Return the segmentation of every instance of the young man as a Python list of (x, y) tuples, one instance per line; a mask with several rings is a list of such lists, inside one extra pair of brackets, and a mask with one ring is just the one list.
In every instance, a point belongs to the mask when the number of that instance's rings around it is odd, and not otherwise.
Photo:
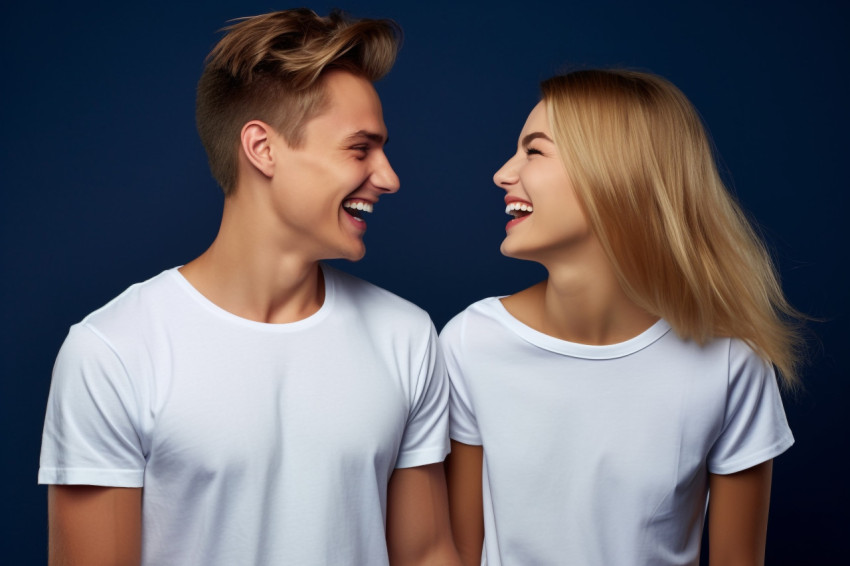
[(289, 10), (246, 19), (232, 26), (210, 55), (198, 88), (197, 123), (214, 175), (226, 193), (220, 232), (210, 248), (196, 260), (136, 285), (73, 327), (56, 360), (45, 426), (39, 478), (48, 488), (51, 564), (204, 564), (455, 564), (441, 463), (447, 452), (447, 383), (428, 314), (390, 293), (319, 263), (324, 258), (360, 259), (364, 254), (365, 213), (400, 186), (383, 150), (387, 137), (380, 102), (372, 84), (391, 68), (397, 49), (396, 26), (384, 20), (349, 21), (337, 14), (322, 19), (309, 10)]

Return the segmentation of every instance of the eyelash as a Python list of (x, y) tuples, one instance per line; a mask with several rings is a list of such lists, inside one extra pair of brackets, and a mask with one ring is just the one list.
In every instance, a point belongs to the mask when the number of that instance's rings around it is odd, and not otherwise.
[(528, 156), (533, 155), (542, 155), (542, 152), (536, 148), (528, 147), (525, 152)]
[(369, 150), (369, 146), (363, 145), (358, 145), (360, 146), (355, 146), (351, 148), (352, 150), (357, 151), (363, 153), (356, 158), (360, 160), (361, 160), (365, 159), (366, 155), (367, 155)]

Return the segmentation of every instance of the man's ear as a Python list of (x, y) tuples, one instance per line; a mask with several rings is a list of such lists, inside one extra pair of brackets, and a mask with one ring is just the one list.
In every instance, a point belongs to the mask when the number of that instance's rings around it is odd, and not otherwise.
[(275, 135), (273, 130), (267, 123), (257, 120), (253, 120), (246, 123), (242, 128), (240, 138), (242, 150), (248, 161), (252, 165), (261, 173), (267, 177), (272, 177), (274, 169), (274, 153), (272, 150), (272, 137)]

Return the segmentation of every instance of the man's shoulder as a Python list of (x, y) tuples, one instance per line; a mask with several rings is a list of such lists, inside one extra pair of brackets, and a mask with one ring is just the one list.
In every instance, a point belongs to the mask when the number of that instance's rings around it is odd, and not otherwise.
[(167, 309), (167, 296), (173, 296), (175, 287), (174, 268), (165, 271), (147, 280), (131, 285), (117, 296), (101, 307), (86, 316), (79, 324), (105, 332), (136, 327), (144, 320), (149, 317), (152, 309)]
[(431, 325), (431, 319), (426, 311), (412, 302), (399, 296), (394, 293), (375, 284), (327, 265), (323, 264), (323, 272), (333, 280), (335, 301), (348, 308), (354, 308), (371, 318), (377, 317), (383, 319), (391, 316), (398, 322), (405, 322)]
[(175, 279), (171, 269), (140, 283), (133, 284), (106, 304), (91, 313), (70, 328), (61, 348), (57, 360), (57, 367), (76, 368), (97, 360), (99, 364), (110, 359), (120, 359), (122, 364), (144, 356), (161, 333), (162, 325), (157, 323), (164, 320), (174, 311)]

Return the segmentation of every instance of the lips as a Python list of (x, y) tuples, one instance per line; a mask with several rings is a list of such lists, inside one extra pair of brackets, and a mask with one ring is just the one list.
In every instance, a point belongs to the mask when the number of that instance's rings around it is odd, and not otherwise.
[(351, 198), (342, 201), (342, 209), (345, 213), (345, 216), (349, 219), (356, 230), (361, 233), (366, 230), (366, 222), (363, 218), (363, 214), (372, 212), (375, 204), (364, 199), (358, 198)]
[(363, 217), (363, 213), (373, 213), (373, 203), (370, 202), (363, 199), (347, 199), (341, 204), (345, 212), (354, 219), (360, 222), (364, 222)]
[(505, 213), (513, 217), (506, 225), (506, 230), (509, 230), (532, 214), (533, 210), (533, 207), (531, 203), (515, 197), (506, 197), (505, 201), (506, 203)]
[(533, 208), (531, 204), (523, 201), (512, 201), (506, 205), (505, 213), (514, 217), (515, 218), (527, 216), (533, 212)]

